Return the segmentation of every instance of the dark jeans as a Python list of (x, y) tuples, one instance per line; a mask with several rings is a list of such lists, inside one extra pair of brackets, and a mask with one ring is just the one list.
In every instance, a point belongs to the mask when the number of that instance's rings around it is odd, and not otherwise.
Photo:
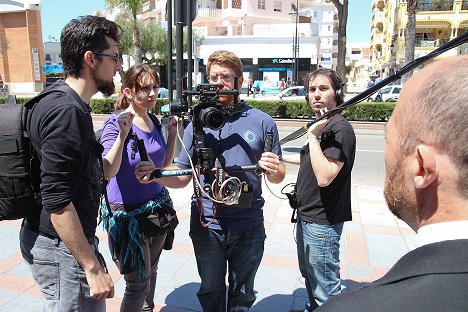
[(154, 307), (154, 297), (156, 285), (158, 264), (166, 236), (165, 232), (163, 235), (157, 235), (153, 237), (149, 237), (144, 239), (142, 247), (144, 251), (145, 267), (145, 276), (142, 280), (138, 270), (124, 275), (126, 286), (124, 296), (122, 300), (120, 311), (125, 312), (130, 312), (153, 311)]
[(264, 242), (266, 237), (263, 223), (252, 227), (240, 230), (213, 230), (203, 227), (199, 222), (198, 217), (192, 217), (190, 235), (194, 248), (198, 270), (201, 280), (201, 285), (197, 295), (204, 312), (226, 312), (226, 290), (225, 277), (228, 268), (228, 279), (229, 283), (227, 305), (227, 311), (248, 311), (255, 301), (254, 286), (254, 279), (262, 258), (264, 250)]

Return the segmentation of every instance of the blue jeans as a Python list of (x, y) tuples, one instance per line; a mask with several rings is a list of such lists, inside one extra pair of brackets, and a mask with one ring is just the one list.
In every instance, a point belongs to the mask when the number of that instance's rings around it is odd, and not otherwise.
[[(105, 299), (98, 300), (91, 297), (89, 288), (84, 270), (78, 263), (63, 242), (40, 235), (23, 225), (20, 232), (20, 246), (23, 257), (28, 264), (33, 276), (43, 295), (46, 300), (43, 311), (60, 311), (81, 312), (88, 311), (105, 312), (106, 308)], [(92, 247), (97, 254), (98, 252), (97, 248), (98, 242), (97, 237)]]
[(192, 217), (190, 235), (194, 248), (198, 270), (201, 280), (201, 284), (197, 295), (204, 312), (226, 312), (226, 290), (225, 277), (228, 269), (228, 281), (229, 285), (227, 299), (227, 311), (248, 311), (255, 301), (254, 284), (254, 279), (264, 253), (265, 230), (263, 224), (240, 230), (213, 230), (203, 227), (199, 222), (198, 217)]
[(321, 305), (331, 296), (338, 295), (341, 291), (340, 265), (339, 255), (340, 239), (343, 228), (343, 223), (331, 225), (309, 223), (302, 220), (299, 215), (297, 226), (297, 247), (299, 267), (301, 274), (304, 278), (309, 300), (305, 310), (311, 311)]

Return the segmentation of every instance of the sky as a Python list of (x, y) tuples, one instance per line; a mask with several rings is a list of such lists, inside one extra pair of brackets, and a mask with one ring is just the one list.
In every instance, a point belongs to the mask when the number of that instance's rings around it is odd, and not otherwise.
[[(92, 14), (96, 10), (103, 11), (105, 7), (105, 0), (41, 0), (42, 10), (42, 21), (43, 41), (59, 41), (61, 30), (70, 20), (78, 16)], [(349, 0), (349, 7), (347, 27), (347, 39), (348, 43), (369, 42), (370, 36), (371, 4), (371, 0)]]

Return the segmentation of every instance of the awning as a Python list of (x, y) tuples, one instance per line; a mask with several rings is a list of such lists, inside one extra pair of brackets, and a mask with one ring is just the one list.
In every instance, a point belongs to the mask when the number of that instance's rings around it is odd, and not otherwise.
[(64, 71), (64, 69), (63, 65), (42, 65), (42, 69), (43, 73), (48, 74), (52, 74), (52, 73), (56, 74), (63, 73)]
[(451, 28), (451, 24), (449, 22), (445, 21), (434, 21), (427, 20), (423, 21), (417, 21), (416, 26), (417, 29), (426, 29)]

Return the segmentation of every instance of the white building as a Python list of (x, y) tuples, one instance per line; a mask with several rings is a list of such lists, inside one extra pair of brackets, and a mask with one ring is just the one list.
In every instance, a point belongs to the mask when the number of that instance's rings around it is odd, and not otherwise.
[[(267, 78), (272, 81), (289, 78), (293, 79), (294, 49), (294, 40), (297, 28), (298, 46), (298, 73), (299, 81), (304, 77), (306, 73), (320, 66), (331, 68), (336, 66), (337, 38), (337, 12), (333, 4), (323, 0), (294, 0), (290, 1), (272, 0), (196, 0), (197, 16), (193, 23), (193, 33), (199, 43), (194, 45), (195, 58), (200, 60), (201, 73), (209, 55), (214, 51), (222, 49), (231, 51), (241, 58), (244, 65), (244, 78), (249, 77), (253, 80), (262, 80)], [(150, 0), (144, 4), (141, 18), (145, 21), (156, 21), (167, 27), (165, 11), (167, 0)], [(196, 82), (203, 80), (199, 75)]]
[(345, 62), (347, 66), (352, 65), (351, 70), (348, 76), (347, 89), (348, 92), (361, 92), (365, 90), (370, 79), (371, 68), (370, 64), (369, 53), (369, 43), (365, 42), (359, 43), (347, 43)]

